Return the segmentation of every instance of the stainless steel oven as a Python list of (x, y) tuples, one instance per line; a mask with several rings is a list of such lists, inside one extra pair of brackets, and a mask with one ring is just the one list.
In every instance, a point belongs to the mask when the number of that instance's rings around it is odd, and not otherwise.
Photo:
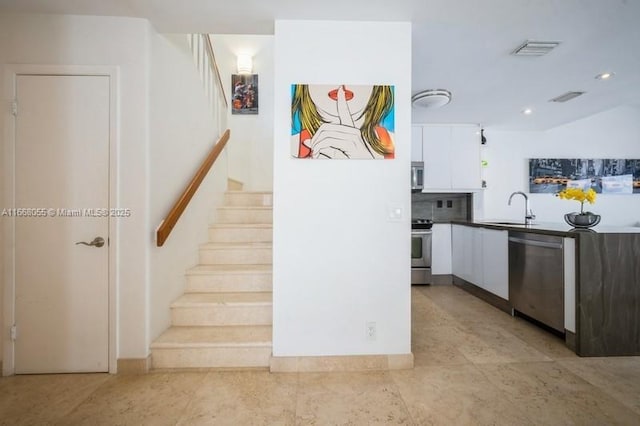
[(432, 233), (431, 229), (412, 229), (411, 234), (411, 284), (430, 284), (432, 280), (431, 266), (432, 250)]

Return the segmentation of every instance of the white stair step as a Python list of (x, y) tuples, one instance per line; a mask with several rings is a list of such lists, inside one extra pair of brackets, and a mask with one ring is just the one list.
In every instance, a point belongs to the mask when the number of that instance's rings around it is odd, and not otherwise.
[(224, 196), (225, 198), (225, 204), (229, 206), (273, 206), (273, 192), (251, 191), (227, 191)]
[(271, 346), (267, 347), (254, 347), (244, 346), (235, 348), (231, 347), (208, 347), (190, 348), (165, 348), (152, 350), (152, 368), (156, 369), (167, 368), (244, 368), (269, 367), (272, 350)]
[(256, 326), (211, 326), (189, 327), (171, 327), (167, 330), (153, 342), (151, 346), (152, 349), (163, 348), (182, 348), (205, 347), (231, 347), (252, 346), (271, 347), (272, 341), (272, 327), (268, 325), (258, 325)]
[(272, 247), (271, 243), (254, 242), (256, 243), (208, 243), (200, 246), (199, 255), (199, 263), (206, 265), (217, 265), (230, 264), (234, 265), (251, 264), (272, 264)]
[(271, 224), (216, 224), (209, 227), (209, 239), (213, 242), (271, 242), (273, 238), (273, 228)]
[(243, 224), (271, 224), (273, 221), (273, 214), (272, 207), (254, 206), (224, 206), (217, 209), (216, 223)]
[(254, 292), (250, 293), (186, 293), (171, 304), (172, 325), (177, 326), (216, 326), (239, 325), (270, 325), (272, 321), (272, 292)]
[(186, 293), (219, 292), (268, 292), (272, 290), (272, 265), (199, 265), (188, 270), (187, 273)]
[(200, 293), (184, 294), (172, 303), (170, 307), (196, 306), (216, 304), (227, 305), (267, 305), (271, 306), (272, 302), (272, 292), (263, 292), (241, 293), (231, 292), (229, 293)]
[(211, 327), (203, 327), (171, 327), (160, 336), (151, 346), (153, 368), (197, 368), (220, 367), (268, 367), (272, 349), (272, 326), (245, 326)]
[(229, 178), (227, 180), (227, 189), (230, 191), (242, 191), (244, 184), (244, 183), (235, 179)]

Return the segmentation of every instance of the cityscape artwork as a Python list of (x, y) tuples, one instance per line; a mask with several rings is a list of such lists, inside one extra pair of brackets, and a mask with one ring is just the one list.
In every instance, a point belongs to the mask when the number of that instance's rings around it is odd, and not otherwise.
[(579, 187), (584, 189), (593, 188), (597, 193), (610, 194), (640, 194), (640, 159), (529, 159), (529, 193), (556, 193), (567, 187)]

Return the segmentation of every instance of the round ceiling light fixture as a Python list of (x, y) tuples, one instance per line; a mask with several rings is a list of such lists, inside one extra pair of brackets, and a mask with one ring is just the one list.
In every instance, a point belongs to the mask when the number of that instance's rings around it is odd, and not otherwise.
[(607, 80), (613, 77), (616, 74), (613, 72), (603, 72), (603, 73), (596, 75), (595, 78), (599, 80)]
[(413, 106), (418, 107), (432, 109), (439, 108), (448, 104), (451, 100), (451, 94), (448, 90), (440, 89), (427, 89), (419, 92), (412, 96), (411, 100)]

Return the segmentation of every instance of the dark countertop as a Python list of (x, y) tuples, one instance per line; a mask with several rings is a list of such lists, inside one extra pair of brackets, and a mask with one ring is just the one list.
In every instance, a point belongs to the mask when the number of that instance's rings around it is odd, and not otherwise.
[(626, 227), (599, 225), (589, 229), (584, 229), (572, 228), (570, 225), (562, 223), (539, 223), (535, 222), (529, 225), (525, 225), (521, 223), (513, 223), (503, 220), (461, 221), (452, 220), (451, 224), (463, 225), (491, 229), (524, 232), (575, 238), (579, 234), (591, 233), (604, 234), (640, 234), (640, 227)]

